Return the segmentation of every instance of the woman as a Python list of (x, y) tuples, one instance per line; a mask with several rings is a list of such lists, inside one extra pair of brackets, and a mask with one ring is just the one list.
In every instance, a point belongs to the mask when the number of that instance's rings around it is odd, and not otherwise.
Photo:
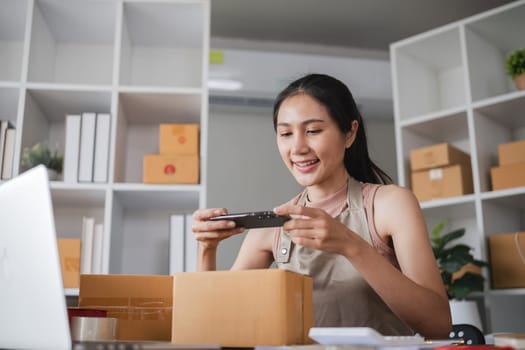
[[(312, 276), (314, 281), (314, 326), (366, 326), (374, 328), (383, 334), (398, 335), (418, 333), (429, 338), (447, 338), (451, 327), (450, 311), (446, 294), (430, 245), (424, 219), (417, 201), (410, 191), (392, 184), (390, 178), (369, 159), (363, 121), (350, 91), (341, 81), (327, 75), (311, 74), (295, 81), (279, 94), (274, 106), (274, 124), (279, 152), (284, 162), (298, 183), (304, 186), (304, 191), (289, 202), (274, 209), (277, 214), (293, 216), (282, 228), (253, 229), (248, 232), (232, 269), (248, 269), (267, 268), (274, 262), (281, 268)], [(232, 221), (208, 221), (211, 217), (228, 213), (224, 208), (198, 209), (194, 214), (193, 230), (199, 243), (199, 270), (212, 270), (216, 269), (216, 252), (219, 241), (244, 231)]]

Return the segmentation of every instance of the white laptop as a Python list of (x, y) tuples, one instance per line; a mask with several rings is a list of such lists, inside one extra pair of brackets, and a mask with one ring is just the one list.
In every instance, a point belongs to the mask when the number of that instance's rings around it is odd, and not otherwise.
[(0, 338), (0, 348), (31, 349), (71, 349), (71, 341), (56, 238), (51, 199), (46, 168), (39, 166), (7, 182), (0, 185), (0, 327), (2, 334)]
[(5, 183), (0, 183), (0, 349), (7, 349), (128, 349), (221, 349), (218, 345), (201, 344), (188, 345), (165, 342), (97, 342), (73, 343), (71, 339), (56, 236), (52, 203), (46, 167), (38, 166)]

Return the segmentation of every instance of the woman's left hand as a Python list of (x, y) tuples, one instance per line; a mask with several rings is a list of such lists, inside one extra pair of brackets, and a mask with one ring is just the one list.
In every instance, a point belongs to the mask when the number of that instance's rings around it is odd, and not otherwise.
[(332, 253), (343, 254), (348, 253), (348, 248), (354, 246), (361, 238), (345, 225), (333, 218), (322, 209), (312, 208), (290, 204), (285, 204), (274, 209), (275, 213), (281, 215), (289, 215), (293, 218), (284, 223), (283, 228), (288, 234), (295, 244)]

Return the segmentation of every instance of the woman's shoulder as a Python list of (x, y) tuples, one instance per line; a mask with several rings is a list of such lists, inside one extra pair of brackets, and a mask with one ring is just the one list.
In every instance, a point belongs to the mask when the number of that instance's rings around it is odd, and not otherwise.
[(363, 196), (365, 197), (373, 194), (374, 202), (374, 207), (379, 208), (382, 206), (386, 206), (390, 208), (395, 205), (400, 206), (407, 205), (411, 206), (415, 204), (419, 205), (415, 196), (410, 189), (394, 184), (380, 184), (364, 183), (362, 186)]
[(392, 235), (401, 226), (415, 222), (422, 215), (420, 206), (418, 200), (410, 189), (393, 184), (381, 185), (377, 187), (377, 192), (374, 199), (374, 219), (378, 233), (382, 232), (386, 235)]

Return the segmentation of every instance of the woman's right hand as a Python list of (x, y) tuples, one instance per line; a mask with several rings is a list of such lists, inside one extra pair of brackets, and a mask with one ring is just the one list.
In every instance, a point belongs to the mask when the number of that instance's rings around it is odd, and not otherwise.
[(193, 219), (192, 230), (201, 247), (205, 249), (216, 249), (220, 241), (232, 236), (244, 232), (244, 227), (235, 227), (235, 222), (228, 220), (209, 221), (209, 219), (216, 216), (228, 214), (228, 211), (224, 208), (209, 208), (205, 209), (198, 209), (193, 214)]

